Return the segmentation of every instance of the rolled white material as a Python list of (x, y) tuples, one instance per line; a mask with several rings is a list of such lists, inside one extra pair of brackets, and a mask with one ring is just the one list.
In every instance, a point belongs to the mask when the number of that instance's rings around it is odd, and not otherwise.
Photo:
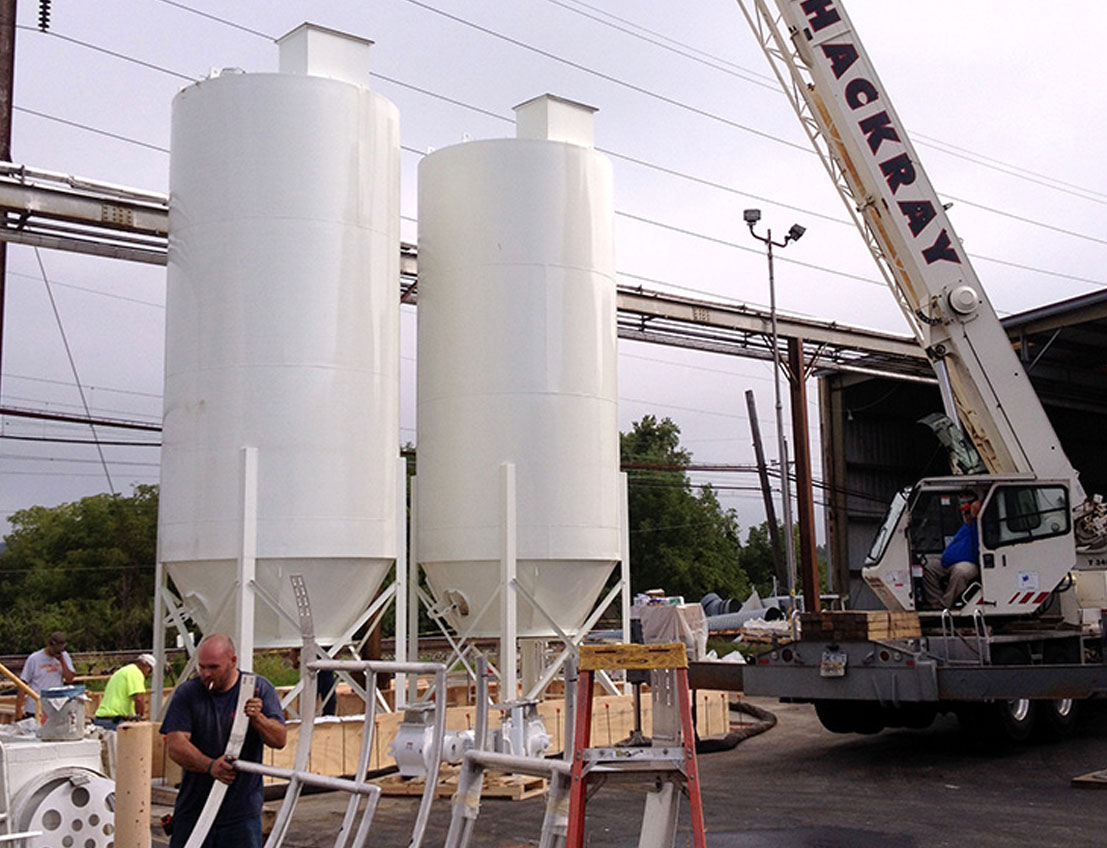
[[(258, 448), (257, 575), (258, 584), (295, 610), (287, 575), (303, 573), (312, 599), (316, 638), (325, 644), (339, 635), (368, 605), (397, 552), (398, 356), (399, 135), (397, 110), (390, 102), (356, 84), (300, 74), (225, 74), (185, 88), (173, 102), (164, 436), (159, 530), (160, 558), (204, 631), (232, 630), (234, 604), (223, 604), (233, 588), (241, 536), (240, 449)], [(256, 605), (255, 646), (299, 645), (299, 631), (260, 602)]]
[[(147, 848), (150, 844), (150, 821), (153, 726), (150, 722), (122, 723), (117, 729), (115, 741), (117, 746), (117, 762), (127, 764), (124, 768), (119, 768), (116, 776), (114, 820), (115, 832), (114, 845), (120, 848)], [(77, 840), (71, 844), (80, 845), (81, 841)]]
[[(517, 579), (564, 630), (573, 631), (584, 621), (620, 553), (612, 173), (609, 161), (589, 147), (537, 138), (472, 142), (436, 151), (422, 161), (419, 174), (420, 246), (418, 412), (419, 485), (418, 556), (438, 601), (455, 602), (450, 623), (467, 630), (498, 585), (500, 573), (499, 467), (506, 461), (517, 466)], [(518, 636), (549, 636), (555, 633), (545, 618), (519, 599)], [(500, 609), (493, 603), (472, 632), (481, 635), (496, 635)]]

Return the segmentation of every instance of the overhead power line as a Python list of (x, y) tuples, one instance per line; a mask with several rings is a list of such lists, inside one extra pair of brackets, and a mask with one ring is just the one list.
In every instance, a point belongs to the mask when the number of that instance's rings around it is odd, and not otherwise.
[[(87, 419), (91, 419), (91, 414), (68, 339), (41, 256), (41, 252), (38, 247), (34, 247), (34, 252), (46, 291), (57, 325)], [(97, 442), (96, 446), (101, 465), (110, 491), (114, 496), (116, 492), (102, 446)], [(97, 440), (96, 426), (89, 424), (93, 439)]]
[(16, 435), (5, 433), (0, 433), (0, 440), (4, 439), (17, 441), (51, 443), (62, 444), (99, 444), (107, 446), (142, 447), (161, 447), (160, 441), (109, 440), (103, 439), (98, 440), (41, 436)]
[(444, 11), (419, 0), (403, 0), (408, 3), (445, 18), (555, 62), (591, 75), (623, 88), (689, 112), (806, 153), (814, 152), (807, 146), (755, 128), (724, 116), (692, 105), (576, 62), (456, 15)]
[[(599, 14), (590, 14), (559, 0), (545, 0), (549, 3), (623, 33), (718, 71), (725, 73), (749, 83), (763, 87), (776, 93), (780, 90), (775, 79), (767, 75), (748, 69), (726, 60), (642, 26), (585, 3), (574, 1), (579, 5)], [(628, 26), (621, 26), (611, 21), (617, 21)], [(634, 32), (635, 28), (642, 32)]]
[(174, 0), (157, 0), (159, 2), (208, 19), (233, 28), (271, 41), (274, 40), (272, 36), (268, 34), (237, 23), (225, 18), (220, 17), (200, 10)]
[[(490, 35), (601, 78), (746, 131), (761, 135), (807, 153), (814, 152), (806, 146), (788, 141), (709, 112), (600, 72), (445, 12), (415, 0), (405, 1)], [(746, 192), (713, 181), (598, 147), (601, 152), (645, 167), (760, 201), (771, 203), (818, 218), (845, 224), (852, 223), (845, 219)], [(372, 71), (371, 76), (398, 86), (507, 123), (514, 123), (514, 118)], [(996, 214), (1056, 232), (1085, 240), (1107, 244), (1106, 240), (966, 200), (949, 196), (953, 200)], [(60, 35), (51, 30), (50, 35), (80, 46), (190, 81), (196, 82), (199, 78), (156, 65), (88, 42)], [(132, 138), (21, 107), (15, 109), (92, 132), (166, 153), (168, 149)], [(170, 5), (271, 40), (275, 38), (171, 0), (160, 0)], [(1053, 187), (1039, 180), (1030, 180), (1048, 188)], [(410, 151), (422, 155), (422, 151), (406, 148)]]
[(16, 105), (13, 110), (83, 130), (89, 132), (160, 152), (169, 155), (169, 149), (133, 138), (108, 131), (85, 124)]
[[(83, 47), (136, 64), (155, 71), (189, 82), (195, 82), (199, 78), (169, 69), (162, 66), (121, 53), (68, 36), (63, 35), (51, 29), (44, 35)], [(18, 29), (36, 32), (35, 28), (19, 25)]]

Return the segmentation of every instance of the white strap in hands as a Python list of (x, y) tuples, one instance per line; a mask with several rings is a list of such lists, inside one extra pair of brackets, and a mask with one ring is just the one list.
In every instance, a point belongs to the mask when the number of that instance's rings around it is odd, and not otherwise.
[[(248, 719), (245, 713), (246, 702), (254, 696), (256, 677), (253, 673), (240, 672), (239, 683), (239, 694), (228, 742), (223, 757), (237, 758), (240, 754), (248, 727)], [(200, 848), (208, 833), (220, 808), (229, 786), (215, 779), (201, 813), (184, 848)]]

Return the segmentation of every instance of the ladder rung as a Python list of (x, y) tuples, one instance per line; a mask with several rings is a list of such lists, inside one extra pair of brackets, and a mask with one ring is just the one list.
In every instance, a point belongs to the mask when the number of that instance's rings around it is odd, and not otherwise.
[(623, 776), (641, 780), (643, 775), (650, 776), (667, 774), (686, 779), (687, 771), (683, 764), (672, 761), (638, 761), (634, 762), (616, 764), (612, 763), (586, 763), (582, 773), (586, 777), (590, 775), (602, 775), (606, 778)]
[(664, 747), (620, 748), (616, 747), (583, 749), (581, 753), (582, 758), (585, 762), (622, 764), (643, 763), (676, 762), (684, 763), (685, 755), (682, 747), (678, 745), (670, 747)]

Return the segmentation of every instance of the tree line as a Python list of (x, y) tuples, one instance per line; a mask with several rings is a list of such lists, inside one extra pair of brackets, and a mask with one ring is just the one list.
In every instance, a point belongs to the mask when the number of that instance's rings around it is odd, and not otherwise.
[[(42, 647), (48, 632), (66, 630), (71, 651), (110, 651), (147, 647), (151, 643), (156, 547), (158, 486), (137, 484), (130, 495), (99, 494), (54, 507), (36, 506), (13, 513), (0, 562), (0, 653), (28, 653)], [(764, 596), (771, 592), (773, 570), (767, 523), (749, 528), (743, 545), (737, 512), (722, 507), (712, 486), (693, 487), (686, 469), (693, 455), (680, 445), (680, 429), (671, 419), (646, 415), (620, 438), (621, 461), (628, 469), (632, 592), (658, 588), (694, 603), (711, 590), (724, 597), (745, 598), (754, 587)]]

